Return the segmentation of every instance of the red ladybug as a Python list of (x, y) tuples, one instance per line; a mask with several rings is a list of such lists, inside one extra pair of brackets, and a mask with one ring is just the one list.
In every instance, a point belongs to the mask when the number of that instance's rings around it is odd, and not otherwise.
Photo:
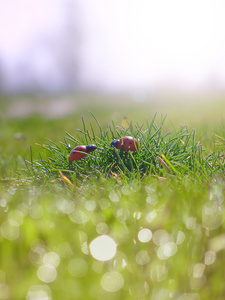
[(118, 149), (124, 149), (126, 151), (137, 151), (138, 149), (138, 143), (137, 139), (134, 138), (130, 136), (124, 136), (126, 137), (121, 137), (121, 138), (117, 140), (113, 140), (110, 145)]
[[(89, 144), (91, 145), (81, 145), (76, 147), (70, 152), (70, 156), (69, 157), (71, 162), (75, 160), (81, 159), (83, 157), (88, 153), (92, 152), (93, 151), (97, 148), (97, 146), (93, 144)], [(83, 152), (85, 153), (80, 153)]]

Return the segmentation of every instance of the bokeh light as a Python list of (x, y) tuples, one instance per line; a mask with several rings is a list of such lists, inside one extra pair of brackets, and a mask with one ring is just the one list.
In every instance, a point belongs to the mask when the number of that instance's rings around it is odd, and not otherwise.
[(56, 268), (50, 265), (41, 265), (38, 269), (37, 274), (38, 278), (42, 281), (48, 283), (52, 282), (56, 279), (57, 275), (57, 271)]
[(200, 277), (191, 277), (190, 280), (190, 285), (191, 289), (196, 290), (198, 290), (202, 288), (206, 283), (206, 278), (204, 275)]
[(205, 265), (210, 265), (214, 263), (216, 259), (216, 253), (213, 251), (206, 251), (204, 257), (204, 261)]
[(1, 233), (4, 238), (12, 241), (18, 239), (20, 235), (20, 231), (18, 226), (15, 226), (9, 223), (9, 221), (5, 221), (1, 226)]
[(73, 251), (70, 244), (68, 243), (70, 242), (63, 242), (59, 244), (57, 248), (57, 252), (59, 253), (60, 257), (65, 258), (71, 257), (73, 255)]
[(141, 229), (138, 233), (138, 238), (140, 242), (145, 243), (149, 242), (150, 241), (152, 237), (152, 233), (150, 229), (146, 228)]
[(42, 206), (38, 204), (33, 204), (33, 205), (29, 207), (29, 212), (30, 216), (34, 219), (39, 219), (43, 216), (44, 212)]
[(214, 237), (209, 240), (209, 249), (216, 252), (220, 252), (220, 251), (225, 249), (225, 234), (223, 233)]
[(182, 231), (178, 231), (178, 232), (176, 240), (176, 244), (179, 245), (183, 243), (185, 239), (185, 233)]
[(218, 228), (218, 227), (222, 225), (223, 219), (222, 214), (222, 210), (221, 206), (217, 204), (215, 202), (213, 203), (208, 203), (202, 206), (202, 226), (207, 229), (209, 230), (213, 230)]
[(124, 283), (124, 279), (122, 275), (118, 272), (112, 271), (113, 272), (108, 272), (104, 274), (101, 280), (101, 284), (102, 288), (108, 292), (114, 292), (118, 291), (123, 287)]
[(74, 258), (72, 259), (71, 259), (68, 265), (68, 270), (70, 274), (74, 277), (81, 277), (85, 276), (88, 270), (88, 265), (86, 261), (84, 259), (80, 258)]
[(101, 235), (93, 240), (90, 244), (89, 246), (91, 255), (96, 259), (102, 261), (106, 261), (112, 259), (115, 255), (117, 250), (117, 246), (114, 240), (110, 237), (106, 235)]
[(196, 218), (191, 216), (189, 217), (187, 217), (185, 221), (186, 228), (190, 230), (194, 230), (196, 227)]
[(146, 216), (146, 221), (149, 223), (153, 222), (153, 220), (157, 217), (157, 213), (156, 209), (153, 209), (153, 210), (149, 212)]
[(96, 208), (96, 202), (94, 200), (90, 200), (85, 203), (85, 208), (89, 211), (94, 211)]
[(164, 260), (165, 260), (176, 254), (177, 250), (177, 245), (173, 242), (168, 242), (164, 244), (159, 247), (157, 251), (157, 255), (159, 259)]
[(43, 258), (46, 252), (45, 246), (44, 242), (40, 240), (37, 240), (33, 242), (33, 245), (31, 245), (31, 249), (30, 249), (28, 257), (29, 257), (30, 262), (34, 265), (39, 265), (43, 262)]
[(169, 240), (170, 237), (168, 233), (164, 230), (162, 229), (158, 229), (160, 230), (156, 230), (153, 234), (153, 242), (157, 245), (162, 245), (166, 244)]
[(109, 199), (113, 202), (119, 202), (120, 200), (120, 195), (121, 197), (120, 193), (113, 190), (113, 192), (112, 190), (109, 194)]
[(108, 230), (108, 225), (106, 224), (107, 223), (101, 222), (96, 225), (96, 229), (97, 233), (101, 234), (102, 235), (106, 234)]
[(26, 300), (51, 300), (52, 298), (51, 294), (51, 290), (50, 290), (49, 286), (45, 285), (32, 285), (29, 289), (26, 296)]
[(135, 260), (136, 258), (136, 262), (140, 265), (144, 265), (149, 263), (150, 262), (150, 258), (149, 254), (147, 250), (140, 250), (136, 255)]
[(84, 211), (77, 209), (75, 209), (71, 214), (70, 212), (69, 217), (72, 222), (79, 224), (85, 224), (89, 219), (88, 215)]
[(197, 278), (201, 278), (203, 275), (203, 273), (205, 269), (205, 264), (201, 263), (196, 263), (193, 268), (193, 277)]
[(60, 259), (59, 255), (55, 252), (46, 252), (48, 253), (44, 254), (43, 258), (43, 262), (45, 265), (49, 265), (56, 268), (58, 267), (60, 263)]
[(19, 226), (23, 224), (23, 214), (21, 210), (14, 210), (10, 211), (8, 215), (8, 219), (9, 223), (13, 226)]

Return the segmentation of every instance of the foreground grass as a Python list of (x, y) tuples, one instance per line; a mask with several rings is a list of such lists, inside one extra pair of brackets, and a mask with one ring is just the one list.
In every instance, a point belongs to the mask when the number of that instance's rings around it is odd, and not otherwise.
[[(2, 142), (1, 149), (0, 230), (0, 299), (147, 299), (159, 300), (170, 299), (186, 300), (213, 299), (225, 299), (224, 280), (225, 251), (224, 238), (224, 164), (220, 159), (224, 149), (224, 124), (215, 117), (208, 117), (194, 130), (196, 123), (190, 116), (187, 126), (171, 125), (167, 118), (161, 127), (161, 118), (144, 125), (126, 108), (126, 118), (142, 124), (136, 127), (122, 128), (124, 117), (122, 112), (120, 120), (114, 118), (115, 128), (104, 119), (114, 113), (111, 108), (102, 117), (94, 112), (101, 125), (102, 136), (97, 122), (91, 123), (96, 140), (89, 140), (93, 136), (88, 118), (83, 111), (85, 130), (80, 117), (80, 111), (75, 115), (59, 119), (48, 120), (37, 116), (31, 116), (25, 119), (1, 120), (5, 130), (0, 133)], [(109, 147), (111, 139), (128, 132), (139, 137), (141, 150), (132, 157), (128, 154), (117, 151)], [(99, 152), (72, 165), (68, 164), (68, 153), (78, 142), (85, 143), (90, 141), (98, 143)], [(35, 165), (28, 174), (20, 170), (25, 168), (23, 157)], [(179, 151), (184, 150), (180, 160), (176, 160), (175, 152), (170, 149)], [(60, 142), (66, 131), (70, 132), (69, 141)], [(63, 160), (56, 159), (58, 146), (63, 154)], [(189, 155), (194, 155), (193, 159), (194, 165), (189, 164)], [(156, 155), (169, 167), (169, 173), (163, 163), (157, 160)], [(46, 161), (50, 160), (53, 167), (48, 170)], [(143, 160), (152, 164), (155, 168), (150, 168)], [(37, 161), (42, 164), (39, 170), (35, 164)], [(91, 242), (95, 241), (97, 254)], [(30, 145), (32, 145), (32, 160), (30, 156)], [(45, 137), (51, 139), (53, 143), (46, 141)], [(34, 146), (36, 142), (45, 147)], [(149, 129), (151, 125), (151, 132), (146, 139)], [(81, 128), (81, 132), (77, 132), (75, 128)], [(42, 172), (44, 167), (50, 172)], [(153, 120), (154, 114), (147, 119)], [(112, 131), (107, 129), (110, 124)]]
[[(37, 187), (30, 185), (20, 187), (15, 183), (7, 186), (0, 192), (1, 214), (1, 246), (0, 250), (1, 288), (0, 299), (7, 299), (68, 299), (223, 299), (225, 295), (224, 286), (224, 266), (225, 262), (224, 251), (224, 182), (216, 178), (208, 185), (202, 183), (185, 180), (181, 182), (173, 179), (168, 179), (161, 182), (151, 177), (145, 181), (134, 180), (127, 185), (114, 178), (95, 182), (84, 183), (81, 187), (70, 186), (69, 188), (59, 184)], [(106, 242), (103, 247), (99, 241), (98, 260), (90, 250), (91, 242), (99, 236), (110, 236), (117, 246), (115, 253), (111, 255)], [(106, 261), (101, 261), (105, 255), (111, 257)]]

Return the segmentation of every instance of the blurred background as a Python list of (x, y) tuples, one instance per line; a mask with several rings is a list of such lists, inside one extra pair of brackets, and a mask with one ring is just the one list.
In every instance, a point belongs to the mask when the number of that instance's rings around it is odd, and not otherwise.
[[(181, 111), (177, 104), (192, 103), (188, 112), (192, 112), (196, 102), (200, 103), (198, 109), (195, 106), (196, 120), (199, 116), (198, 112), (208, 103), (219, 99), (218, 112), (223, 113), (225, 82), (225, 21), (224, 17), (225, 5), (224, 0), (183, 0), (157, 0), (104, 0), (0, 0), (0, 96), (1, 111), (8, 116), (26, 116), (32, 113), (39, 113), (43, 115), (59, 117), (78, 111), (81, 104), (93, 110), (93, 106), (99, 109), (101, 105), (124, 104), (125, 113), (120, 118), (125, 118), (128, 105), (138, 106), (140, 110), (140, 119), (144, 117), (141, 114), (148, 110), (143, 106), (148, 104), (152, 113), (158, 111), (168, 114), (168, 108), (174, 107), (174, 111)], [(208, 113), (213, 110), (209, 106)], [(108, 118), (115, 118), (112, 114)]]
[(5, 94), (26, 93), (43, 93), (56, 94), (68, 92), (80, 92), (129, 93), (135, 98), (143, 98), (145, 94), (157, 91), (195, 91), (199, 92), (214, 91), (225, 91), (225, 21), (224, 17), (225, 5), (224, 0), (169, 0), (113, 0), (13, 0), (0, 0), (0, 92)]

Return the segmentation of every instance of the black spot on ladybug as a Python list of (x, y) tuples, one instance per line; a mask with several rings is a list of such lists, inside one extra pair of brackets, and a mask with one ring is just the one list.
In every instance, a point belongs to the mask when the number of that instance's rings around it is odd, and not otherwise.
[(130, 146), (132, 144), (131, 140), (130, 142)]

